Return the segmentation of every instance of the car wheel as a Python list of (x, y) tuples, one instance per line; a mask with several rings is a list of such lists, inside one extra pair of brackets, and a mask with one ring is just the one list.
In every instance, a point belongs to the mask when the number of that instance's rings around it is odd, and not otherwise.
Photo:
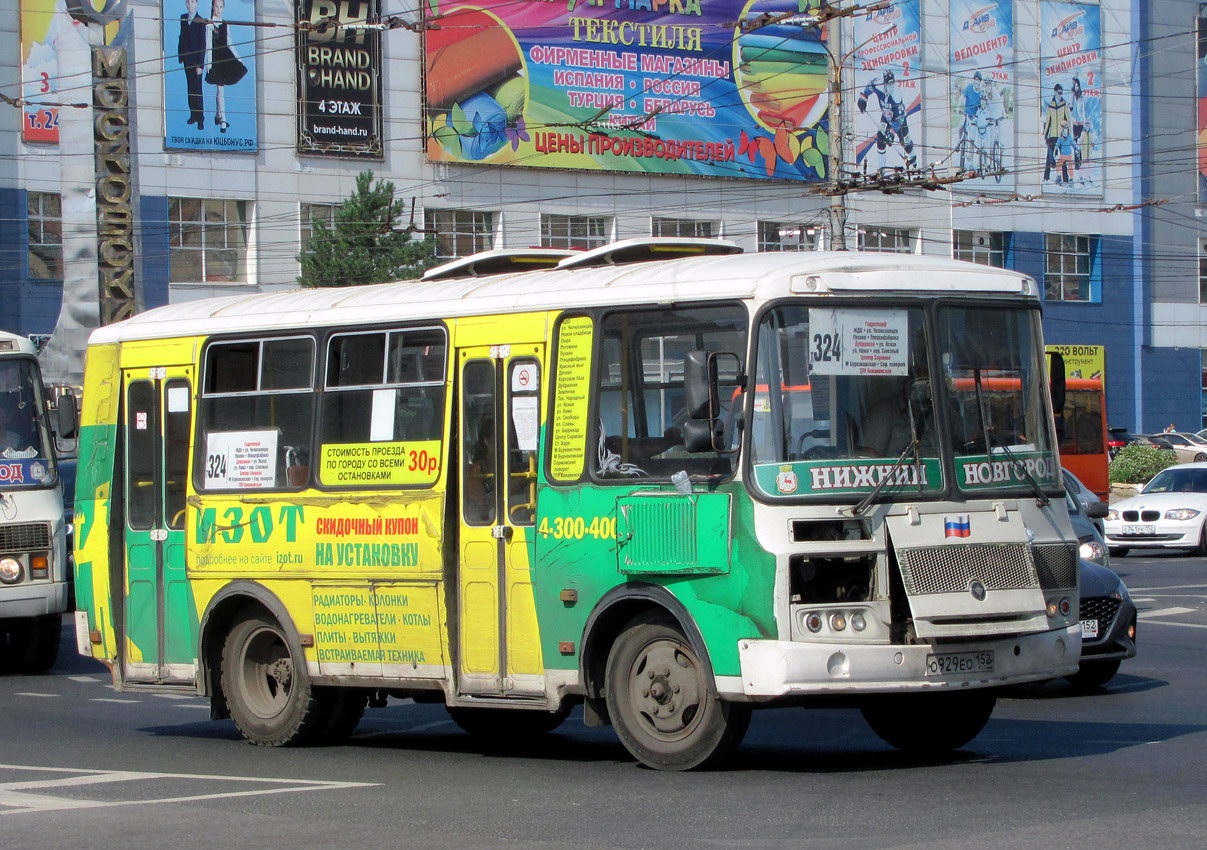
[(1089, 661), (1082, 661), (1077, 673), (1065, 677), (1067, 681), (1079, 689), (1086, 690), (1101, 687), (1111, 680), (1117, 674), (1122, 659), (1111, 659), (1113, 660)]
[(1193, 457), (1194, 462), (1202, 462), (1207, 461), (1207, 453), (1200, 452), (1195, 454), (1194, 459)]
[(1108, 547), (1110, 556), (1113, 558), (1121, 558), (1126, 556), (1130, 550), (1125, 547)]
[(1205, 522), (1201, 528), (1200, 532), (1198, 545), (1191, 551), (1192, 555), (1200, 557), (1207, 556), (1207, 522)]

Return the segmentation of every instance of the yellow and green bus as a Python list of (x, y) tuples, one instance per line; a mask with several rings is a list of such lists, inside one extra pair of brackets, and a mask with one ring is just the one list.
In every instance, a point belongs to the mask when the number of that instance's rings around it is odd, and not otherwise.
[(858, 705), (875, 732), (896, 747), (933, 750), (963, 747), (988, 721), (998, 687), (1075, 672), (1079, 654), (1077, 542), (1065, 511), (1035, 282), (1019, 273), (921, 256), (852, 253), (746, 254), (723, 240), (627, 240), (575, 255), (535, 251), (468, 259), (411, 282), (211, 299), (163, 307), (93, 332), (87, 355), (75, 524), (79, 643), (110, 667), (117, 688), (181, 690), (209, 696), (215, 718), (230, 717), (251, 743), (273, 746), (339, 739), (388, 697), (443, 703), (467, 732), (511, 737), (549, 732), (580, 704), (586, 725), (611, 724), (633, 757), (657, 769), (710, 765), (740, 743), (753, 708), (808, 702)]

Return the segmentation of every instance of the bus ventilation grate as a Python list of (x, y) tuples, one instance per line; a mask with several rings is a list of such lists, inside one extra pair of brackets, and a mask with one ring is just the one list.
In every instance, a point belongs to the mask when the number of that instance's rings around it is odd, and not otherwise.
[(51, 549), (51, 535), (49, 523), (14, 523), (16, 524), (0, 525), (0, 553), (24, 553), (34, 551), (42, 551)]
[(1015, 544), (997, 545), (955, 545), (897, 550), (904, 585), (910, 594), (927, 594), (965, 592), (973, 580), (980, 581), (987, 590), (1006, 590), (1039, 588), (1027, 546)]

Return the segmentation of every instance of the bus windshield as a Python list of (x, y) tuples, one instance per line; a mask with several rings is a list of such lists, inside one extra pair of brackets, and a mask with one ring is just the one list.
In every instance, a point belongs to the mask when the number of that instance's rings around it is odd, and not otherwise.
[(0, 360), (0, 488), (35, 486), (51, 486), (54, 482), (54, 470), (48, 446), (48, 437), (42, 412), (41, 377), (35, 361), (24, 358)]
[(926, 324), (920, 307), (809, 307), (794, 305), (774, 309), (764, 317), (759, 331), (751, 451), (756, 486), (770, 496), (865, 493), (886, 477), (912, 488), (936, 491), (942, 488), (936, 424), (932, 400)]
[(947, 447), (956, 462), (956, 485), (967, 491), (1047, 487), (1055, 482), (1055, 467), (1035, 315), (1031, 311), (986, 307), (946, 306), (937, 310), (935, 334), (940, 367), (931, 369), (928, 326), (922, 308), (903, 306), (810, 307), (794, 305), (771, 310), (763, 319), (759, 332), (751, 442), (755, 486), (770, 496), (857, 495), (888, 485), (897, 491), (938, 493), (944, 487), (941, 449)]
[(1045, 360), (1036, 344), (1038, 315), (1032, 311), (984, 307), (945, 306), (937, 311), (937, 333), (957, 477), (956, 484), (968, 492), (1013, 487), (1056, 486), (1058, 478), (1054, 456), (1050, 412), (1044, 388)]

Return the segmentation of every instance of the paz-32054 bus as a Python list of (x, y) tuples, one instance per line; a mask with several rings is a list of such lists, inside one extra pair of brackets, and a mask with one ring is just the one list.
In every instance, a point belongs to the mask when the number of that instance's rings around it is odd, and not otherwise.
[(392, 696), (444, 702), (458, 724), (473, 733), (511, 736), (549, 732), (579, 703), (587, 725), (611, 724), (636, 759), (662, 769), (710, 764), (738, 744), (753, 708), (826, 698), (857, 704), (876, 733), (898, 748), (949, 749), (967, 744), (989, 719), (998, 686), (1071, 674), (1078, 664), (1077, 547), (1063, 504), (1036, 284), (1018, 273), (925, 257), (847, 254), (742, 254), (729, 242), (615, 243), (587, 254), (480, 258), (408, 283), (215, 299), (164, 307), (94, 332), (88, 349), (76, 513), (80, 642), (111, 667), (117, 688), (173, 688), (203, 694), (255, 744), (283, 746), (349, 735), (366, 709)]

